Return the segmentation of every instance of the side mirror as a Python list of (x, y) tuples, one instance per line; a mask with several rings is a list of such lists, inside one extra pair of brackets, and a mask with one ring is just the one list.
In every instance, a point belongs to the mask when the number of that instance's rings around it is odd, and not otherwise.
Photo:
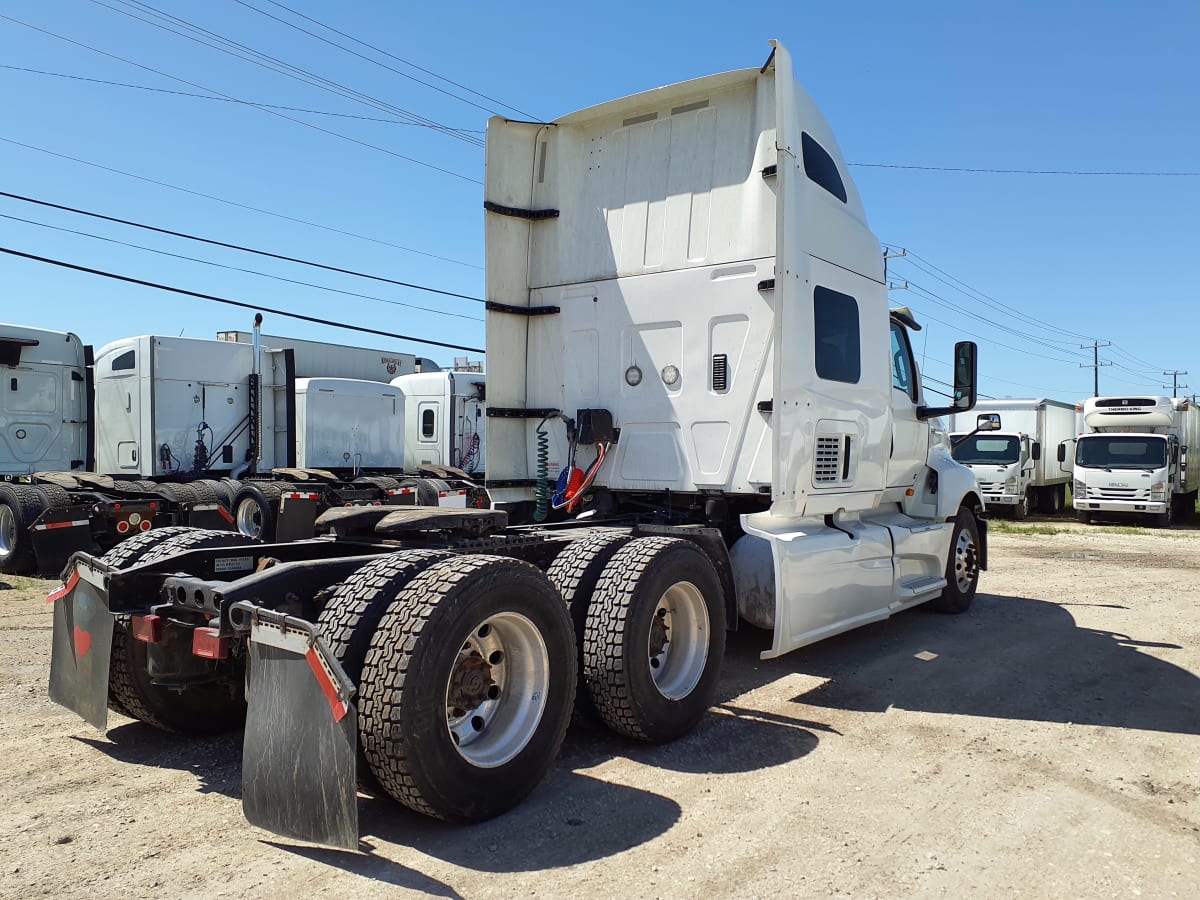
[(988, 414), (981, 414), (977, 417), (976, 432), (996, 431), (1001, 428), (1001, 419), (999, 414), (995, 413)]
[(1057, 452), (1057, 461), (1061, 463), (1066, 461), (1066, 443), (1064, 441), (1058, 445)]
[(1039, 441), (1034, 441), (1031, 446), (1031, 458), (1035, 461), (1039, 461), (1041, 458), (1041, 445)]
[(977, 346), (974, 342), (964, 341), (955, 344), (954, 359), (954, 381), (952, 405), (947, 407), (920, 407), (917, 411), (918, 418), (924, 419), (970, 411), (975, 405), (977, 398), (976, 392), (977, 372)]

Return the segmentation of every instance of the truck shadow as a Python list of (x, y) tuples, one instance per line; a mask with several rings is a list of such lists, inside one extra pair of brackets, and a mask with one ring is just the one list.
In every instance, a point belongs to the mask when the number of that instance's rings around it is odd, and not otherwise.
[[(967, 616), (940, 616), (919, 608), (775, 660), (761, 661), (756, 656), (770, 646), (770, 634), (748, 628), (732, 637), (722, 689), (726, 697), (742, 693), (758, 684), (798, 671), (822, 681), (792, 698), (810, 718), (818, 718), (822, 709), (883, 713), (890, 708), (1017, 720), (1082, 724), (1200, 735), (1200, 677), (1145, 651), (1179, 649), (1178, 645), (1156, 641), (1153, 635), (1127, 635), (1079, 627), (1064, 605), (1032, 598), (979, 594)], [(1119, 602), (1099, 606), (1123, 608)]]
[[(442, 896), (456, 896), (449, 887), (388, 858), (387, 844), (405, 846), (463, 868), (491, 873), (558, 868), (613, 856), (667, 833), (683, 816), (677, 801), (654, 792), (605, 780), (585, 771), (621, 757), (653, 769), (688, 774), (738, 773), (785, 764), (813, 752), (822, 736), (840, 734), (830, 721), (845, 729), (840, 711), (867, 713), (895, 709), (1039, 722), (1059, 722), (1188, 734), (1200, 734), (1200, 677), (1147, 653), (1177, 647), (1153, 639), (1080, 628), (1065, 607), (1039, 599), (980, 594), (968, 616), (939, 616), (919, 608), (774, 660), (761, 660), (758, 655), (770, 646), (770, 634), (750, 628), (731, 634), (718, 699), (698, 728), (681, 740), (665, 745), (636, 745), (596, 728), (573, 727), (550, 775), (525, 803), (498, 819), (466, 827), (432, 821), (385, 798), (359, 797), (362, 852), (356, 854), (271, 839), (273, 847), (389, 883)], [(240, 734), (185, 740), (133, 723), (113, 728), (106, 739), (76, 738), (119, 760), (146, 766), (175, 768), (195, 774), (201, 789), (240, 798)]]

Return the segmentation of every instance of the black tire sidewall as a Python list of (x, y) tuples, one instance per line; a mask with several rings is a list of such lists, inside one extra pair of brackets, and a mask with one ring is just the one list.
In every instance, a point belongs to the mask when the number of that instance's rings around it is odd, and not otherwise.
[[(409, 772), (424, 799), (448, 820), (472, 821), (489, 818), (515, 806), (543, 779), (556, 754), (571, 714), (575, 679), (575, 648), (562, 604), (545, 604), (545, 593), (534, 589), (530, 579), (545, 579), (536, 569), (523, 573), (507, 565), (502, 577), (480, 585), (481, 578), (448, 594), (438, 606), (411, 650), (410, 678), (405, 683), (398, 724), (407, 741)], [(545, 641), (549, 664), (548, 695), (541, 719), (530, 739), (514, 758), (496, 768), (482, 769), (467, 761), (457, 749), (446, 726), (446, 692), (452, 664), (471, 632), (487, 619), (503, 611), (522, 614), (536, 626)]]
[[(641, 735), (629, 735), (653, 742), (674, 740), (691, 730), (710, 707), (715, 696), (725, 645), (725, 617), (722, 585), (711, 562), (703, 550), (688, 541), (680, 541), (657, 556), (634, 587), (620, 640), (629, 703), (642, 731)], [(708, 620), (709, 643), (704, 668), (695, 686), (687, 696), (679, 699), (668, 698), (659, 691), (651, 672), (648, 647), (649, 633), (659, 601), (669, 587), (679, 582), (690, 582), (703, 594)], [(604, 702), (593, 692), (593, 700), (603, 716)], [(596, 687), (589, 674), (589, 689)], [(604, 601), (599, 593), (592, 601)]]
[(966, 611), (971, 605), (977, 591), (979, 582), (979, 572), (977, 567), (970, 589), (964, 592), (959, 587), (955, 571), (955, 562), (957, 543), (963, 530), (969, 530), (978, 555), (979, 541), (979, 531), (974, 515), (966, 509), (960, 509), (955, 518), (951, 536), (945, 574), (947, 585), (943, 592), (932, 604), (935, 611), (952, 614), (958, 614)]

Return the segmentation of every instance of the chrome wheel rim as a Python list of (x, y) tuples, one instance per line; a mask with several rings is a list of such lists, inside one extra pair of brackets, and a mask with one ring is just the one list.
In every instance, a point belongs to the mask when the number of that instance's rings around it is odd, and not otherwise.
[(648, 661), (651, 677), (659, 693), (669, 700), (681, 700), (691, 694), (702, 677), (707, 662), (710, 624), (703, 593), (691, 582), (680, 581), (667, 588), (656, 605), (647, 642)]
[(977, 575), (975, 543), (968, 529), (964, 528), (960, 531), (954, 548), (955, 562), (955, 576), (959, 591), (965, 593), (970, 589)]
[(16, 548), (18, 536), (17, 522), (12, 510), (7, 504), (0, 504), (0, 554), (6, 557), (12, 554)]
[(236, 513), (236, 523), (239, 532), (248, 537), (256, 539), (261, 538), (263, 531), (263, 511), (257, 500), (251, 497), (247, 497), (238, 505)]
[(448, 734), (459, 755), (472, 765), (482, 768), (493, 768), (509, 762), (529, 743), (539, 725), (546, 705), (550, 676), (549, 654), (542, 634), (530, 619), (518, 613), (504, 612), (490, 617), (477, 625), (466, 638), (451, 667), (446, 688), (445, 720)]

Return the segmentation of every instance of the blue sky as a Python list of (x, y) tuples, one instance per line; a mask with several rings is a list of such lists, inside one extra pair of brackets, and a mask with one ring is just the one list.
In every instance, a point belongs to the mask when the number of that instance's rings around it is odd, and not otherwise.
[[(0, 11), (0, 74), (5, 114), (0, 124), (0, 190), (475, 297), (483, 297), (482, 131), (490, 108), (518, 117), (551, 118), (619, 96), (713, 72), (762, 64), (773, 36), (789, 46), (798, 77), (826, 113), (851, 164), (1092, 172), (1200, 173), (1200, 6), (1193, 2), (788, 4), (754, 9), (723, 3), (653, 4), (433, 4), (243, 0), (8, 0)], [(916, 342), (929, 388), (948, 380), (953, 340), (978, 340), (983, 394), (1079, 400), (1092, 394), (1091, 340), (1113, 342), (1099, 351), (1101, 393), (1162, 393), (1163, 370), (1187, 370), (1180, 393), (1200, 392), (1192, 297), (1200, 218), (1200, 176), (988, 174), (855, 165), (852, 170), (878, 238), (911, 254), (890, 264), (892, 279), (911, 286), (892, 295), (927, 326)], [(225, 297), (467, 347), (484, 346), (480, 304), (206, 246), (0, 198), (0, 216), (0, 229), (0, 246)], [(248, 329), (252, 313), (0, 255), (0, 320), (76, 332), (92, 344), (145, 332), (211, 337), (220, 329)], [(167, 31), (157, 11), (335, 82), (333, 93)], [(445, 362), (472, 353), (268, 317), (267, 332), (418, 353)], [(338, 114), (286, 111), (79, 80), (94, 79)], [(350, 292), (336, 293), (116, 244), (112, 240)], [(407, 78), (265, 16), (264, 11), (401, 71)], [(396, 121), (398, 109), (458, 130), (454, 134)], [(323, 24), (375, 45), (432, 75), (327, 31)], [(88, 232), (110, 241), (47, 229), (45, 225)]]

